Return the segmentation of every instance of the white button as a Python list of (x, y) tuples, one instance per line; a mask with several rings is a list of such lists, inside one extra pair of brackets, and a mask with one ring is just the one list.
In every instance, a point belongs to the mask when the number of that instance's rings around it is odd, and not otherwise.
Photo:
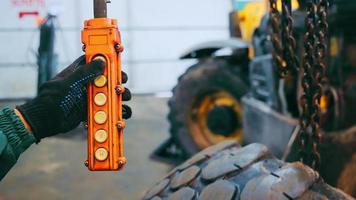
[(102, 111), (99, 111), (95, 113), (94, 118), (94, 119), (97, 124), (103, 124), (105, 123), (107, 119), (107, 116), (106, 112)]
[(106, 141), (108, 137), (108, 133), (104, 130), (101, 129), (101, 130), (96, 131), (95, 136), (95, 140), (100, 143), (102, 143)]
[(107, 98), (105, 94), (103, 93), (99, 93), (95, 95), (94, 100), (95, 104), (99, 106), (102, 106), (106, 104), (107, 100)]
[(108, 151), (104, 148), (100, 148), (96, 150), (95, 154), (95, 158), (100, 161), (103, 161), (107, 159), (108, 155)]

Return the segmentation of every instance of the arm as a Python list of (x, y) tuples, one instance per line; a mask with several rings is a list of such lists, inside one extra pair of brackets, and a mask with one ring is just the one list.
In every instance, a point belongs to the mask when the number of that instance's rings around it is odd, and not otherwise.
[(36, 139), (26, 127), (18, 115), (16, 115), (14, 110), (7, 108), (0, 110), (0, 181), (7, 173), (17, 161), (21, 153), (22, 153), (30, 146), (34, 143)]
[[(17, 106), (15, 110), (7, 108), (0, 110), (0, 181), (17, 161), (20, 155), (33, 143), (39, 143), (42, 139), (56, 135), (61, 133), (65, 133), (77, 127), (82, 121), (86, 120), (87, 100), (86, 85), (97, 77), (102, 74), (105, 64), (101, 61), (96, 61), (86, 64), (83, 56), (82, 56), (51, 80), (41, 86), (37, 97), (23, 105)], [(123, 105), (123, 118), (127, 119), (131, 117), (131, 109), (127, 105)], [(126, 87), (125, 92), (122, 96), (123, 100), (126, 101), (131, 99), (131, 93)], [(126, 83), (127, 79), (127, 75), (123, 72), (122, 77), (122, 82)]]

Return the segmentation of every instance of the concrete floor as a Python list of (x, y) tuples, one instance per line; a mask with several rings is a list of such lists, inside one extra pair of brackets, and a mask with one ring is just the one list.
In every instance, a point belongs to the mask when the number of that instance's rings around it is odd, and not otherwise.
[[(146, 190), (165, 175), (172, 167), (168, 165), (150, 160), (149, 156), (163, 141), (169, 137), (168, 130), (168, 122), (166, 121), (167, 107), (166, 99), (147, 96), (135, 96), (129, 104), (133, 109), (134, 113), (133, 118), (128, 121), (125, 131), (125, 141), (126, 155), (128, 159), (128, 163), (123, 171), (119, 172), (89, 172), (83, 164), (83, 162), (86, 158), (86, 140), (84, 130), (79, 128), (70, 133), (53, 138), (45, 139), (39, 145), (34, 145), (20, 157), (20, 159), (16, 165), (4, 179), (0, 184), (0, 200), (35, 200), (44, 199), (49, 200), (53, 199), (60, 200), (82, 199), (91, 200), (96, 200), (100, 199), (107, 200), (113, 199), (130, 200), (140, 199)], [(1, 108), (7, 103), (0, 103)]]

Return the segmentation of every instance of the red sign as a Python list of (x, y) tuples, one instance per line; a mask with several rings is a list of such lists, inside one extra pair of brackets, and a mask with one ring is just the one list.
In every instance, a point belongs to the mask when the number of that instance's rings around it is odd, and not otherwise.
[(20, 19), (26, 16), (31, 16), (38, 17), (39, 16), (39, 12), (37, 11), (23, 11), (19, 12), (19, 17)]

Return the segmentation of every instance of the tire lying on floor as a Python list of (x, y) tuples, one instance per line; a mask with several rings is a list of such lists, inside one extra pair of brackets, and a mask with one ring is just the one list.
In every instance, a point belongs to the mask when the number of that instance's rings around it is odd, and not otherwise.
[(170, 131), (173, 139), (183, 150), (189, 156), (193, 155), (203, 149), (210, 146), (226, 140), (234, 140), (241, 143), (243, 139), (242, 120), (242, 113), (240, 101), (241, 97), (247, 92), (248, 88), (243, 78), (247, 79), (247, 75), (243, 75), (242, 69), (247, 68), (247, 64), (236, 65), (230, 63), (223, 59), (214, 59), (210, 58), (201, 60), (196, 64), (189, 68), (178, 80), (178, 84), (173, 90), (173, 95), (168, 104), (170, 108), (168, 118), (171, 127)]
[(326, 184), (316, 171), (298, 162), (292, 163), (286, 163), (275, 158), (265, 146), (260, 144), (251, 144), (241, 148), (235, 141), (227, 141), (210, 147), (202, 151), (171, 171), (168, 175), (151, 189), (147, 191), (144, 197), (145, 200), (159, 200), (163, 199), (174, 200), (191, 200), (195, 199), (204, 200), (224, 200), (239, 199), (243, 200), (262, 199), (301, 199), (305, 200), (314, 199), (334, 199), (340, 200), (353, 198), (341, 191)]

